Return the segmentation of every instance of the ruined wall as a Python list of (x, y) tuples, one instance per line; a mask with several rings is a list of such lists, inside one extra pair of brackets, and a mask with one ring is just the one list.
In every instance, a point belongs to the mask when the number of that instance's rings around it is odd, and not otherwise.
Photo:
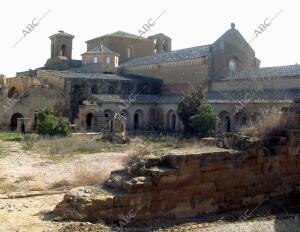
[(16, 114), (21, 114), (23, 117), (31, 119), (31, 125), (35, 125), (35, 112), (39, 110), (47, 107), (52, 109), (56, 111), (60, 117), (65, 115), (65, 106), (64, 95), (62, 91), (60, 90), (44, 88), (36, 86), (33, 86), (28, 89), (26, 96), (22, 96), (13, 101), (14, 100), (7, 99), (0, 103), (0, 129), (9, 130), (11, 125), (12, 116)]
[(143, 161), (123, 170), (112, 172), (110, 178), (103, 187), (82, 187), (71, 190), (57, 206), (54, 211), (56, 215), (64, 219), (71, 219), (87, 221), (93, 221), (104, 220), (108, 222), (119, 221), (131, 212), (136, 210), (135, 220), (144, 220), (169, 218), (169, 219), (193, 217), (205, 214), (226, 211), (233, 209), (239, 209), (259, 204), (264, 201), (286, 197), (293, 191), (299, 190), (300, 180), (300, 131), (289, 131), (286, 136), (273, 138), (272, 145), (265, 147), (260, 142), (234, 136), (224, 138), (221, 142), (227, 147), (229, 143), (239, 145), (246, 151), (238, 151), (214, 148), (208, 148), (200, 150), (191, 150), (167, 154), (160, 157), (148, 157)]
[(16, 93), (18, 93), (18, 95), (23, 96), (26, 92), (31, 86), (35, 86), (40, 84), (38, 79), (33, 77), (25, 76), (18, 76), (20, 77), (6, 78), (6, 81), (8, 92), (13, 88), (17, 89), (16, 90)]
[(40, 81), (41, 85), (48, 87), (46, 88), (57, 89), (64, 90), (65, 88), (65, 80), (63, 77), (59, 76), (56, 75), (46, 71), (40, 70), (38, 70), (37, 74), (38, 78)]

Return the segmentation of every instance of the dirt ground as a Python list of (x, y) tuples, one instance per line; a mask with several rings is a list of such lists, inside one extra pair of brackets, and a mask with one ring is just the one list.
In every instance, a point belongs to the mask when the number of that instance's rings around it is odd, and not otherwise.
[[(49, 186), (61, 180), (67, 179), (82, 169), (87, 169), (96, 171), (100, 170), (106, 173), (118, 169), (122, 167), (122, 158), (127, 156), (127, 152), (113, 153), (78, 154), (69, 159), (57, 161), (41, 154), (23, 150), (21, 144), (17, 142), (8, 142), (0, 141), (2, 149), (4, 148), (7, 154), (0, 157), (0, 189), (2, 194), (0, 194), (0, 232), (32, 232), (51, 231), (60, 232), (64, 231), (68, 232), (79, 231), (117, 231), (118, 227), (110, 228), (102, 224), (96, 224), (77, 222), (54, 222), (51, 212), (58, 202), (62, 200), (64, 194), (60, 193), (56, 194), (31, 197), (24, 197), (12, 199), (2, 199), (6, 193), (14, 194), (17, 192), (26, 192), (36, 190), (40, 191), (49, 190)], [(219, 220), (210, 223), (200, 221), (182, 222), (175, 226), (176, 222), (166, 225), (157, 226), (149, 225), (141, 229), (127, 228), (127, 231), (192, 231), (227, 232), (231, 231), (236, 232), (244, 231), (249, 232), (295, 232), (300, 231), (300, 218), (298, 214), (292, 214), (281, 218), (275, 217), (265, 217), (258, 220), (226, 222), (227, 221)]]

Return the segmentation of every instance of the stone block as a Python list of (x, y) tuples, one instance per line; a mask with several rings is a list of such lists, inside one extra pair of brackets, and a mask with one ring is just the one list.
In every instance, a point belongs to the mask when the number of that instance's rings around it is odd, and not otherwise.
[(158, 191), (159, 199), (162, 200), (174, 200), (178, 198), (179, 196), (180, 198), (180, 195), (177, 188), (176, 190), (174, 189), (170, 189), (172, 190), (167, 189), (169, 190), (164, 190)]
[(198, 201), (197, 200), (196, 207), (196, 211), (197, 211), (201, 214), (206, 214), (218, 212), (219, 208), (218, 204), (215, 203), (215, 199), (211, 198), (210, 198), (202, 200)]
[(183, 175), (179, 175), (178, 178), (177, 186), (180, 187), (185, 186), (189, 186), (198, 184), (200, 182), (200, 178), (192, 174), (185, 174)]
[(251, 197), (242, 198), (242, 205), (245, 206), (258, 205), (260, 205), (264, 203), (267, 199), (266, 195), (264, 194), (261, 194)]
[(197, 194), (203, 197), (207, 197), (211, 196), (216, 193), (216, 183), (214, 182), (206, 182), (208, 183), (204, 183), (197, 186), (196, 189)]
[(197, 186), (193, 185), (189, 186), (186, 186), (177, 188), (176, 191), (176, 192), (178, 199), (182, 199), (181, 198), (195, 195), (197, 191)]
[(155, 189), (158, 190), (170, 188), (176, 188), (178, 179), (177, 175), (166, 175), (168, 176), (163, 176), (159, 178), (158, 183), (155, 185)]

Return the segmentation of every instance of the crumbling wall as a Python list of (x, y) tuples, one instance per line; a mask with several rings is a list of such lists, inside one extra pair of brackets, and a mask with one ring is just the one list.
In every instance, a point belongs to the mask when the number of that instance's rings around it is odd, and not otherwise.
[(245, 145), (242, 151), (229, 150), (218, 148), (206, 148), (184, 151), (180, 151), (170, 154), (166, 154), (161, 157), (150, 156), (126, 169), (113, 172), (104, 186), (82, 187), (71, 190), (57, 206), (53, 212), (62, 219), (68, 219), (88, 221), (96, 221), (103, 220), (107, 222), (119, 221), (135, 211), (135, 220), (168, 219), (191, 217), (212, 213), (244, 208), (274, 199), (286, 197), (294, 191), (299, 190), (300, 182), (300, 155), (299, 151), (300, 139), (300, 131), (290, 131), (283, 137), (277, 138), (271, 149), (264, 147), (260, 141), (244, 140)]

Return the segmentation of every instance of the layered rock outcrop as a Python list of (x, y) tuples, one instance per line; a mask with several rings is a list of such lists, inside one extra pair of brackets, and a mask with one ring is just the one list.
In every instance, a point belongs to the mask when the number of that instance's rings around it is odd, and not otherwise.
[[(105, 184), (101, 186), (75, 188), (65, 195), (64, 200), (55, 207), (54, 213), (62, 219), (68, 219), (86, 221), (99, 221), (114, 222), (129, 218), (141, 221), (155, 219), (173, 219), (197, 216), (212, 213), (245, 208), (273, 199), (287, 197), (290, 193), (299, 190), (300, 182), (300, 131), (288, 131), (285, 136), (274, 138), (273, 142), (271, 147), (265, 147), (261, 141), (244, 139), (243, 151), (208, 147), (165, 154), (160, 157), (150, 156), (128, 168), (113, 172)], [(233, 137), (229, 137), (225, 142), (229, 140), (234, 143)]]

